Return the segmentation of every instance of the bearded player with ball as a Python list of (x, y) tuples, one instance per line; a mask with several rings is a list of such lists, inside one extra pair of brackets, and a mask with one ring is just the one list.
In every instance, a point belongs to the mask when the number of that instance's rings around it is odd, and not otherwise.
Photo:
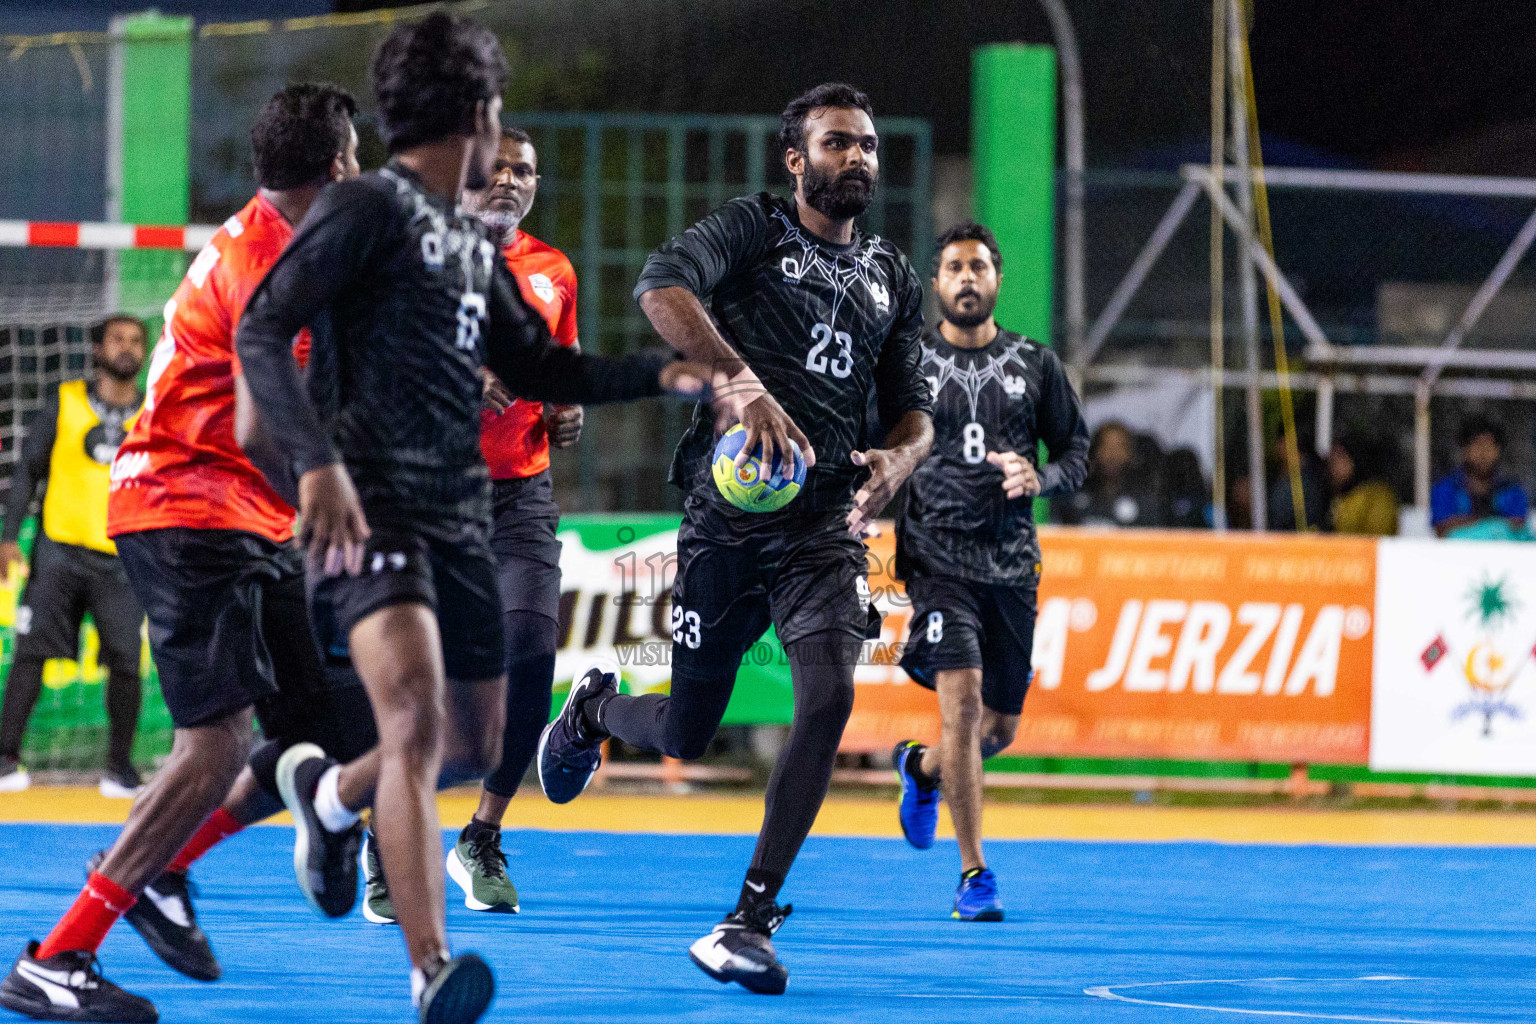
[[(921, 280), (894, 245), (853, 226), (872, 198), (878, 171), (878, 141), (867, 96), (848, 85), (828, 83), (792, 101), (783, 114), (780, 139), (796, 191), (789, 201), (765, 193), (731, 201), (651, 254), (635, 290), (642, 308), (660, 335), (687, 357), (714, 367), (713, 410), (700, 406), (674, 457), (672, 480), (687, 490), (672, 600), (673, 649), (671, 695), (620, 695), (617, 667), (598, 664), (576, 679), (563, 710), (541, 737), (538, 768), (545, 793), (558, 804), (576, 798), (599, 766), (601, 742), (611, 735), (633, 746), (688, 760), (702, 756), (722, 719), (744, 654), (773, 625), (789, 657), (795, 700), (793, 724), (768, 786), (763, 826), (734, 911), (689, 949), (694, 963), (719, 982), (737, 981), (755, 993), (783, 993), (788, 972), (776, 957), (771, 938), (790, 911), (776, 897), (826, 794), (840, 738), (853, 705), (853, 670), (864, 639), (878, 633), (879, 617), (871, 605), (862, 534), (929, 450), (932, 438), (930, 386), (919, 371), (923, 296)], [(887, 433), (884, 448), (868, 448), (877, 426), (866, 421), (872, 395)]]

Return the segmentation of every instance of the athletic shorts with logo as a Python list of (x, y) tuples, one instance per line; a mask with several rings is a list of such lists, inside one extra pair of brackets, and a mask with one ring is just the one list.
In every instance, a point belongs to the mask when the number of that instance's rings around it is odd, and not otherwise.
[(376, 611), (403, 604), (423, 604), (434, 611), (438, 623), (447, 678), (465, 682), (493, 679), (502, 675), (505, 668), (504, 631), (497, 567), (483, 527), (442, 531), (415, 524), (403, 525), (376, 523), (365, 545), (362, 572), (356, 577), (344, 573), (328, 577), (311, 560), (306, 571), (312, 621), (316, 640), (330, 661), (345, 656), (352, 628)]
[(15, 615), (15, 656), (42, 658), (79, 658), (79, 630), (84, 613), (90, 612), (100, 639), (100, 662), (118, 672), (138, 672), (140, 662), (141, 631), (144, 615), (121, 560), (104, 552), (53, 541), (40, 531), (34, 543), (28, 579)]
[(913, 610), (910, 632), (900, 665), (917, 684), (934, 690), (937, 672), (981, 668), (983, 706), (1003, 715), (1020, 715), (1032, 675), (1031, 663), (1036, 612), (1036, 587), (1032, 585), (996, 585), (943, 575), (916, 575), (905, 583)]
[(558, 621), (561, 590), (560, 558), (562, 546), (557, 537), (560, 510), (553, 499), (550, 475), (545, 471), (526, 477), (493, 480), (493, 521), (491, 546), (497, 565), (497, 582), (503, 613), (523, 612), (536, 613)]
[(879, 633), (880, 616), (872, 604), (867, 576), (867, 552), (861, 541), (849, 534), (843, 512), (823, 512), (754, 514), (729, 512), (710, 499), (688, 496), (677, 542), (677, 567), (672, 596), (673, 675), (700, 679), (733, 678), (745, 655), (772, 624), (780, 641), (787, 645), (818, 635), (830, 643), (858, 645)]
[(121, 533), (115, 538), (122, 563), (148, 618), (150, 641), (165, 702), (178, 729), (203, 725), (253, 705), (267, 738), (314, 741), (334, 756), (347, 761), (375, 743), (374, 721), (361, 685), (349, 668), (322, 665), (306, 616), (301, 552), (245, 530), (169, 528)]

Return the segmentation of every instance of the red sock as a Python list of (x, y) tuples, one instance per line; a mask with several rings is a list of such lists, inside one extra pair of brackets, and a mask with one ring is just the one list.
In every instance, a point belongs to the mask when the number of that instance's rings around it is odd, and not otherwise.
[(168, 870), (185, 873), (195, 861), (224, 839), (241, 831), (245, 827), (222, 807), (214, 811), (168, 866)]
[(136, 898), (116, 883), (97, 872), (91, 872), (84, 888), (71, 907), (37, 950), (36, 959), (45, 959), (63, 951), (85, 951), (95, 953), (117, 919), (136, 903)]

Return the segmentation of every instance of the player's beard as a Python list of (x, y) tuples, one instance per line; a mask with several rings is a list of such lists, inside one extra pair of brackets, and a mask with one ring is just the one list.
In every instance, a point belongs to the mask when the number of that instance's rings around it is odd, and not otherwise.
[(813, 164), (808, 162), (803, 176), (802, 187), (806, 202), (813, 208), (833, 220), (848, 220), (861, 214), (870, 206), (876, 186), (876, 177), (861, 168), (834, 175), (823, 172)]
[(941, 299), (940, 304), (944, 319), (959, 328), (966, 329), (977, 327), (984, 323), (992, 316), (996, 303), (996, 293), (989, 298), (973, 289), (956, 296), (957, 300), (964, 294), (974, 295), (977, 301), (974, 312), (963, 312)]
[(516, 213), (508, 210), (488, 209), (483, 209), (475, 212), (476, 217), (501, 238), (510, 238), (519, 227), (522, 217)]

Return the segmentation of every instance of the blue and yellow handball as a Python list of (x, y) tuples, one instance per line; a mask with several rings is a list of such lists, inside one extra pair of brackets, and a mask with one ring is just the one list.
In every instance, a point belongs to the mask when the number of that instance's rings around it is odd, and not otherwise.
[(772, 467), (765, 466), (762, 460), (762, 445), (758, 445), (749, 458), (739, 468), (734, 461), (746, 443), (747, 431), (743, 425), (737, 424), (723, 434), (715, 447), (712, 464), (713, 478), (721, 494), (735, 507), (750, 512), (769, 512), (783, 508), (799, 494), (806, 477), (807, 467), (798, 445), (792, 441), (793, 465), (786, 475), (783, 452), (776, 453)]

